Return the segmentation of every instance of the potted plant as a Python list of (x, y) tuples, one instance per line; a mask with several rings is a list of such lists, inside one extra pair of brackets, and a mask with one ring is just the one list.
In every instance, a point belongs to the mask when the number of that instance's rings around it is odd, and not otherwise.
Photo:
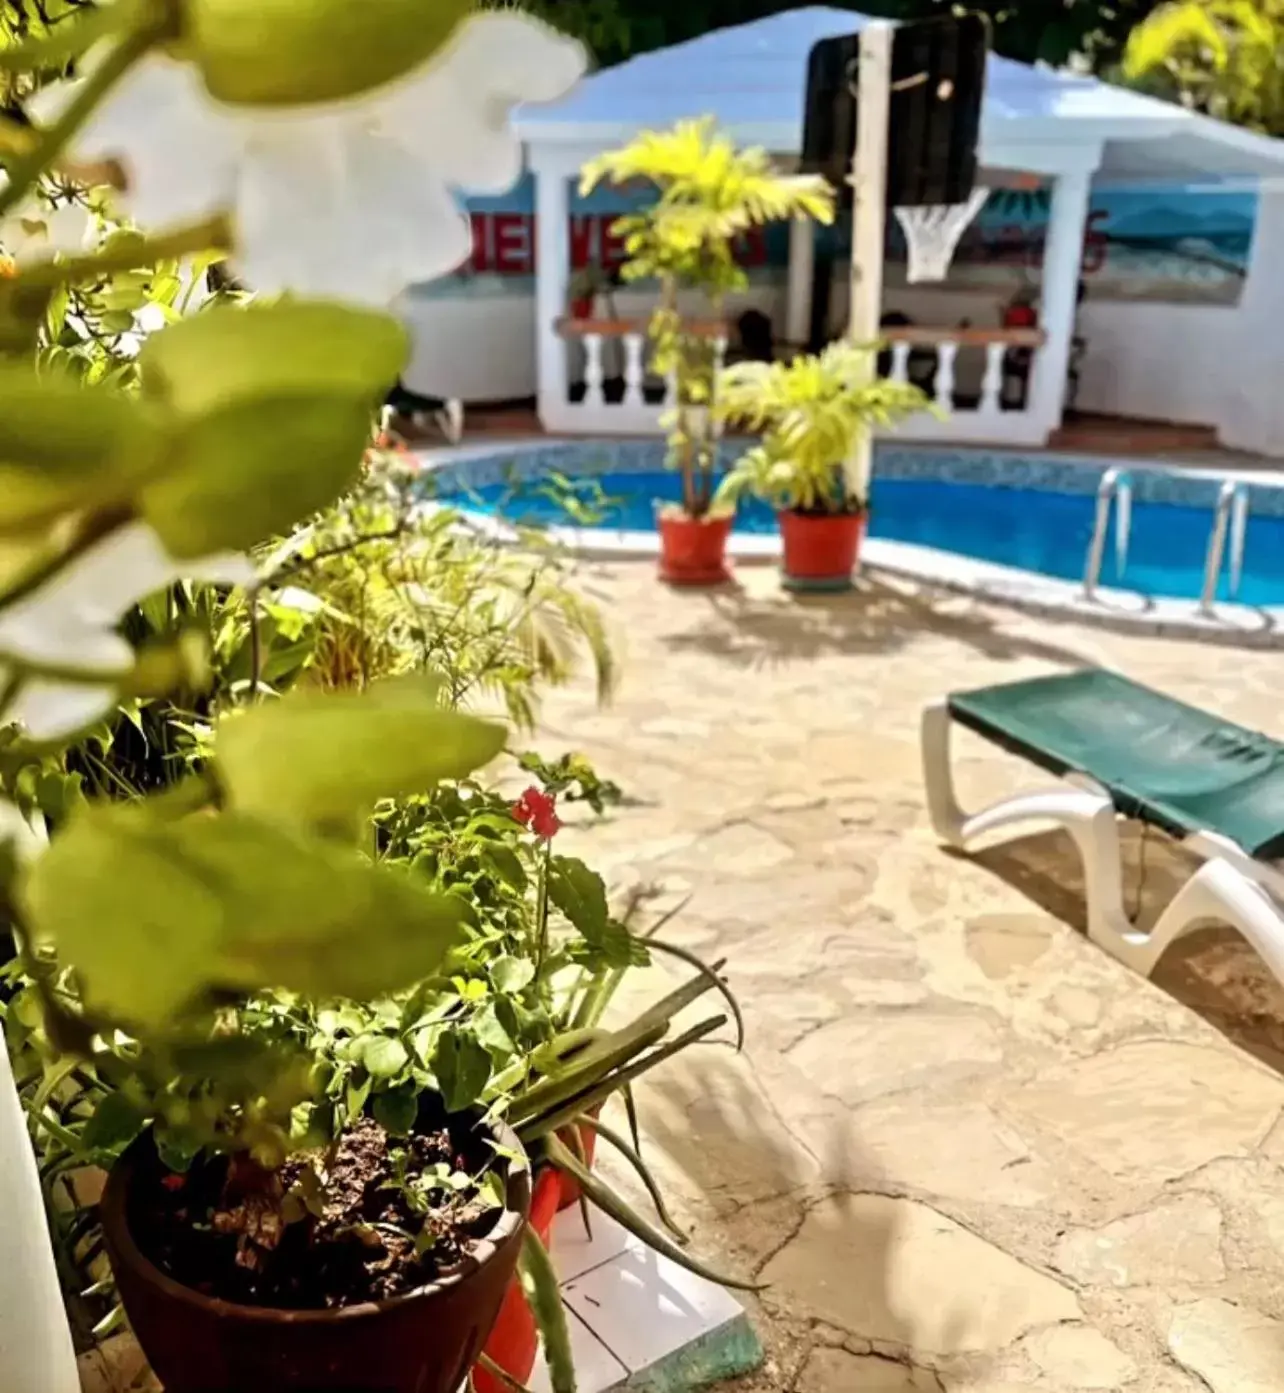
[(788, 363), (743, 362), (723, 370), (718, 382), (718, 411), (721, 419), (763, 436), (739, 458), (720, 485), (717, 499), (730, 508), (747, 492), (777, 508), (782, 541), (784, 584), (795, 589), (842, 589), (850, 586), (868, 513), (868, 478), (851, 478), (849, 464), (862, 433), (891, 424), (927, 407), (927, 399), (917, 387), (873, 376), (873, 350), (839, 342), (813, 356), (799, 357)]
[[(739, 149), (707, 119), (681, 122), (666, 132), (644, 131), (628, 145), (588, 163), (582, 172), (581, 191), (585, 194), (604, 181), (619, 185), (641, 179), (657, 188), (656, 203), (615, 223), (628, 257), (621, 269), (623, 281), (658, 280), (661, 299), (651, 318), (652, 371), (673, 381), (675, 393), (668, 421), (668, 464), (681, 474), (682, 503), (661, 509), (661, 577), (674, 585), (710, 585), (727, 580), (725, 549), (732, 522), (732, 511), (715, 503), (718, 419), (713, 411), (719, 340), (725, 340), (724, 310), (727, 295), (747, 288), (748, 280), (735, 258), (735, 240), (752, 227), (799, 216), (831, 222), (834, 196), (822, 177), (779, 174), (764, 149)], [(682, 306), (683, 293), (703, 302), (703, 316), (693, 317)]]
[(590, 262), (575, 272), (571, 278), (569, 290), (569, 305), (570, 317), (575, 320), (589, 320), (594, 318), (598, 297), (609, 292), (611, 285), (611, 279), (598, 263)]
[(502, 1122), (451, 1110), (425, 1071), (414, 1088), (369, 1108), (360, 1088), (335, 1089), (341, 1059), (379, 1076), (388, 1069), (388, 1046), (374, 1030), (347, 1036), (341, 1024), (431, 974), (468, 930), (467, 902), (365, 857), (349, 840), (365, 809), (382, 795), (463, 774), (499, 752), (504, 729), (440, 707), (435, 682), (403, 677), (357, 693), (302, 692), (224, 718), (203, 775), (149, 800), (82, 808), (12, 884), (10, 909), (50, 1042), (104, 1083), (80, 1140), (89, 1153), (126, 1149), (111, 1170), (102, 1205), (103, 1234), (125, 1310), (151, 1364), (171, 1393), (258, 1387), (306, 1390), (376, 1386), (400, 1393), (454, 1392), (494, 1321), (522, 1244), (531, 1187), (518, 1142)]

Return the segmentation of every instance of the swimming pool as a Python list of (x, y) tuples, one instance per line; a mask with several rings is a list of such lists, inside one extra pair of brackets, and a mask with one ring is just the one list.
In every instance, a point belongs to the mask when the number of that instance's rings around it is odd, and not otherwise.
[[(877, 453), (871, 499), (869, 537), (932, 550), (1065, 582), (1081, 582), (1095, 519), (1097, 487), (1109, 461), (882, 444)], [(508, 520), (631, 534), (653, 533), (656, 504), (679, 499), (678, 477), (664, 468), (661, 441), (586, 442), (545, 444), (507, 453), (495, 447), (447, 462), (434, 473), (434, 494), (443, 501)], [(1130, 544), (1123, 574), (1116, 573), (1113, 519), (1100, 584), (1152, 599), (1199, 599), (1221, 477), (1139, 466), (1133, 469), (1134, 499)], [(1242, 578), (1235, 599), (1240, 606), (1284, 607), (1284, 488), (1256, 481), (1249, 486), (1249, 515)], [(738, 512), (733, 536), (751, 539), (775, 536), (775, 518), (765, 505), (748, 501)], [(1225, 573), (1218, 593), (1223, 601), (1232, 598)]]

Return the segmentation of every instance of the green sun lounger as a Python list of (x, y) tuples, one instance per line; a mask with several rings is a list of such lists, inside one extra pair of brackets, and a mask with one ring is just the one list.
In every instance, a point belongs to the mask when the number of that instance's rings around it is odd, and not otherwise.
[[(1084, 860), (1090, 937), (1130, 965), (1148, 974), (1168, 944), (1201, 921), (1228, 921), (1247, 936), (1280, 979), (1284, 980), (1284, 876), (1269, 862), (1284, 852), (1284, 744), (1104, 670), (1087, 669), (952, 695), (923, 712), (924, 780), (934, 828), (944, 841), (964, 850), (986, 833), (1029, 821), (1057, 821), (1074, 837)], [(1148, 934), (1138, 933), (1124, 913), (1117, 817), (1138, 819), (1176, 837), (1205, 860)], [(964, 816), (955, 799), (949, 759), (950, 729), (956, 723), (1067, 782), (1054, 788), (1010, 798), (973, 816)]]

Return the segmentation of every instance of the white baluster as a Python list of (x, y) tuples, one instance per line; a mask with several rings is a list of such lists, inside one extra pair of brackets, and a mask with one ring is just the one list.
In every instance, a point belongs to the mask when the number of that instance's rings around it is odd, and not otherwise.
[(587, 333), (582, 336), (586, 356), (584, 373), (585, 387), (584, 405), (589, 406), (601, 406), (604, 402), (603, 390), (604, 374), (602, 355), (602, 336), (598, 333)]
[(642, 333), (629, 333), (624, 336), (625, 364), (624, 370), (625, 384), (624, 404), (630, 406), (639, 406), (643, 404), (643, 387), (644, 373), (643, 356), (645, 337)]
[(998, 414), (1001, 410), (1001, 396), (1003, 381), (1003, 367), (1007, 344), (1000, 341), (990, 341), (986, 347), (986, 365), (981, 388), (979, 411), (985, 414)]
[(891, 379), (903, 384), (909, 381), (908, 366), (912, 346), (909, 341), (897, 339), (892, 344)]
[(937, 406), (947, 411), (952, 410), (955, 379), (955, 363), (958, 351), (958, 343), (946, 340), (940, 343), (938, 349), (938, 366), (935, 385), (935, 398)]

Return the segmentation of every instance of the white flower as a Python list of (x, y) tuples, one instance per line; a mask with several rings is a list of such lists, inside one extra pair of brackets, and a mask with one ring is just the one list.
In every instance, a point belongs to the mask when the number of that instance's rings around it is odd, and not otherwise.
[[(385, 307), (406, 285), (446, 274), (467, 258), (472, 236), (452, 191), (503, 193), (521, 174), (521, 146), (510, 127), (511, 110), (522, 101), (551, 101), (567, 93), (584, 70), (582, 46), (517, 11), (471, 15), (424, 66), (391, 84), (346, 101), (291, 108), (262, 108), (224, 104), (210, 97), (195, 66), (155, 54), (144, 59), (100, 106), (77, 142), (76, 156), (92, 161), (116, 159), (126, 172), (125, 211), (149, 229), (226, 213), (232, 217), (238, 271), (252, 289), (270, 294), (287, 290)], [(35, 111), (46, 121), (66, 102), (65, 87), (53, 103), (41, 101)]]
[(85, 250), (92, 243), (94, 230), (91, 215), (85, 206), (77, 202), (68, 202), (52, 207), (39, 205), (15, 212), (0, 223), (0, 245), (20, 265), (49, 258), (59, 253), (72, 254)]
[[(115, 630), (123, 614), (139, 601), (182, 578), (227, 584), (250, 584), (256, 575), (247, 557), (232, 552), (185, 562), (171, 559), (151, 527), (136, 521), (109, 534), (31, 594), (0, 611), (0, 685), (7, 685), (15, 673), (32, 669), (0, 716), (2, 723), (20, 722), (34, 740), (56, 740), (89, 726), (107, 714), (117, 701), (115, 680), (133, 667), (133, 649)], [(86, 680), (69, 680), (73, 673)]]

